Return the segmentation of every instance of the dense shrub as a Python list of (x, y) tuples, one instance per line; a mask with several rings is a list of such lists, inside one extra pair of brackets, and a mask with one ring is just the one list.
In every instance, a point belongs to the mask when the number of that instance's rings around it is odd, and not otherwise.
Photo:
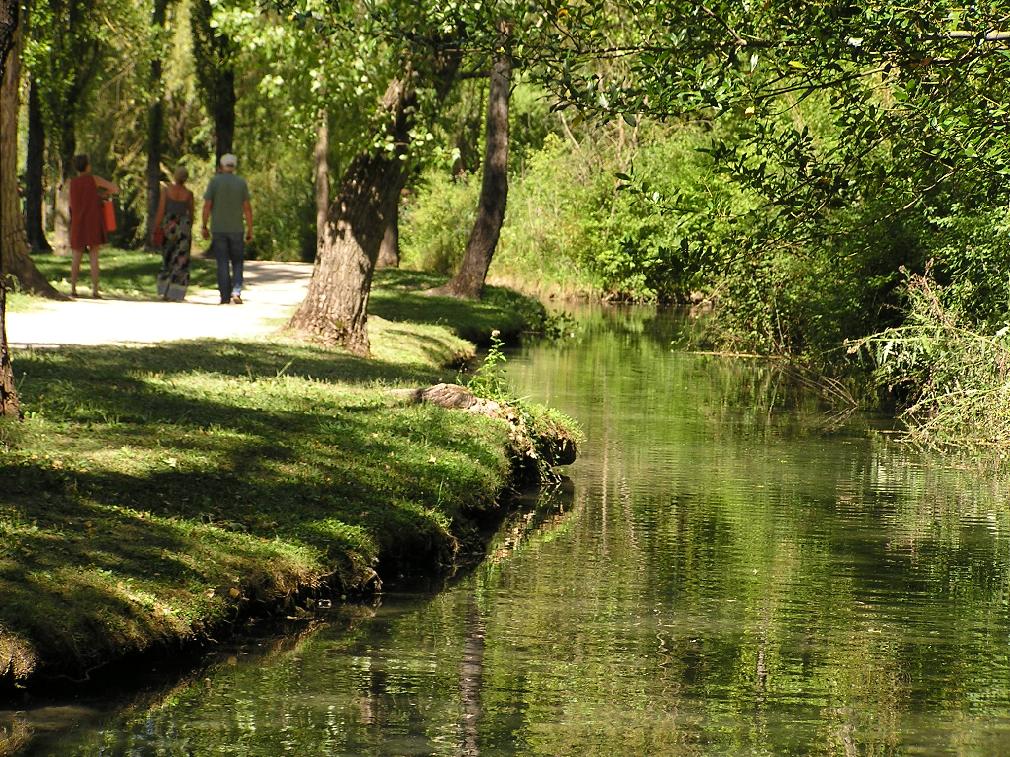
[(913, 440), (926, 446), (950, 448), (989, 448), (1005, 455), (1010, 448), (1010, 328), (1005, 321), (998, 328), (981, 326), (964, 318), (964, 314), (944, 303), (955, 296), (949, 287), (939, 286), (928, 271), (925, 275), (909, 274), (904, 289), (907, 296), (907, 317), (902, 324), (863, 340), (862, 344), (872, 355), (877, 366), (876, 378), (888, 391), (898, 393), (904, 400), (905, 408), (903, 416)]
[(467, 174), (452, 177), (445, 171), (431, 170), (425, 173), (400, 215), (401, 262), (406, 267), (444, 274), (453, 274), (461, 261), (473, 221), (479, 190), (479, 180)]
[[(577, 143), (548, 133), (540, 150), (528, 150), (520, 171), (512, 175), (505, 227), (491, 269), (491, 275), (511, 280), (527, 287), (638, 301), (667, 301), (681, 299), (688, 291), (706, 284), (706, 267), (728, 231), (727, 220), (734, 206), (744, 207), (749, 200), (714, 170), (710, 157), (701, 150), (708, 138), (700, 129), (686, 127), (645, 135), (634, 148), (605, 133), (598, 133)], [(401, 229), (405, 264), (445, 272), (451, 271), (460, 260), (476, 207), (479, 178), (474, 176), (449, 177), (431, 170), (407, 205)]]

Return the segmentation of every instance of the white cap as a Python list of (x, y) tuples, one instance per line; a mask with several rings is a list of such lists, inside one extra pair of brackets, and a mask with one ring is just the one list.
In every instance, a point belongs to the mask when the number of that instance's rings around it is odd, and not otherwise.
[(227, 153), (222, 155), (220, 159), (220, 164), (222, 167), (227, 166), (235, 167), (237, 164), (237, 157), (233, 154)]

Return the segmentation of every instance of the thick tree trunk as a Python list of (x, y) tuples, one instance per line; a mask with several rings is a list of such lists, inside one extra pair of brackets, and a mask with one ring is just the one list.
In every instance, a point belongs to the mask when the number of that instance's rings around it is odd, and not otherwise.
[[(330, 206), (307, 295), (289, 323), (290, 328), (304, 332), (327, 343), (343, 345), (353, 353), (368, 356), (370, 348), (367, 332), (367, 303), (379, 249), (389, 221), (395, 211), (404, 179), (404, 159), (409, 143), (409, 134), (417, 109), (414, 70), (409, 66), (402, 79), (394, 79), (387, 89), (380, 106), (387, 133), (395, 146), (395, 150), (374, 149), (353, 159), (342, 179), (339, 194)], [(436, 102), (445, 97), (455, 79), (460, 60), (459, 53), (438, 53), (432, 60)]]
[(34, 252), (51, 252), (52, 248), (44, 232), (43, 204), (44, 200), (45, 132), (38, 92), (37, 84), (33, 75), (29, 93), (25, 196), (25, 210), (26, 230), (29, 247)]
[(390, 83), (381, 105), (397, 148), (391, 153), (379, 148), (357, 155), (342, 178), (340, 193), (328, 210), (323, 236), (306, 297), (290, 321), (291, 328), (304, 332), (325, 343), (342, 345), (354, 354), (368, 356), (370, 348), (367, 332), (367, 303), (376, 260), (387, 221), (397, 200), (403, 169), (401, 155), (405, 154), (407, 134), (417, 105), (412, 72)]
[[(0, 416), (17, 418), (21, 415), (7, 339), (5, 318), (6, 308), (7, 271), (0, 254)], [(0, 0), (0, 80), (5, 81), (8, 67), (17, 54), (15, 41), (18, 22), (19, 0)], [(0, 240), (4, 239), (5, 225), (2, 212), (0, 215)], [(7, 148), (8, 144), (4, 141), (0, 146), (0, 150)], [(0, 97), (7, 93), (0, 92)]]
[(314, 167), (316, 214), (316, 256), (318, 257), (323, 243), (329, 206), (329, 166), (328, 162), (329, 146), (328, 113), (324, 111), (319, 114), (319, 123), (317, 129), (317, 138), (314, 150)]
[(17, 131), (19, 104), (21, 30), (18, 30), (14, 49), (8, 54), (0, 92), (0, 220), (2, 235), (0, 239), (0, 255), (4, 274), (15, 277), (23, 290), (53, 298), (63, 298), (40, 273), (29, 255), (29, 249), (18, 190), (17, 167)]
[[(164, 104), (162, 75), (163, 63), (160, 54), (151, 61), (149, 81), (149, 93), (152, 99), (148, 113), (147, 160), (145, 173), (147, 189), (147, 211), (145, 241), (149, 245), (153, 230), (153, 226), (159, 204), (162, 179), (161, 170), (164, 123)], [(151, 20), (153, 28), (157, 34), (164, 30), (168, 0), (154, 0)]]
[(398, 232), (399, 212), (399, 191), (396, 200), (391, 212), (391, 216), (387, 221), (384, 234), (380, 244), (380, 249), (377, 264), (377, 268), (397, 268), (399, 264), (399, 236)]
[(497, 245), (505, 215), (508, 189), (507, 168), (509, 136), (509, 116), (510, 84), (512, 61), (506, 50), (495, 56), (490, 75), (487, 116), (486, 145), (481, 192), (476, 220), (469, 238), (461, 267), (454, 278), (437, 292), (463, 298), (480, 298), (489, 267)]

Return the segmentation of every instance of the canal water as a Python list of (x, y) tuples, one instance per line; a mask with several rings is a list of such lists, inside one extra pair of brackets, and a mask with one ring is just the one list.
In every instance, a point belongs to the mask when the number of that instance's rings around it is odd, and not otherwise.
[(37, 734), (26, 753), (72, 755), (559, 755), (1010, 754), (1010, 502), (999, 482), (916, 453), (895, 441), (885, 421), (834, 414), (768, 363), (693, 354), (678, 348), (687, 320), (635, 309), (587, 311), (572, 339), (529, 346), (508, 359), (509, 376), (519, 393), (562, 409), (580, 422), (588, 439), (568, 477), (506, 523), (479, 567), (439, 591), (386, 596), (377, 606), (337, 609), (294, 636), (245, 642), (216, 657), (202, 670), (153, 688), (117, 709), (85, 701), (24, 715)]

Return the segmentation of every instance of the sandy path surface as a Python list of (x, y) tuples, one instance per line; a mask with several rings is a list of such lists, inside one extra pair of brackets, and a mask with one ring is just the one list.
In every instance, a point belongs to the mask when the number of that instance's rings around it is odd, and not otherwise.
[(84, 298), (66, 302), (46, 302), (32, 311), (7, 313), (6, 322), (9, 343), (14, 347), (38, 346), (149, 343), (207, 338), (219, 339), (260, 337), (276, 331), (303, 299), (312, 270), (312, 264), (246, 261), (244, 269), (243, 305), (220, 305), (217, 289), (191, 289), (183, 303), (105, 299), (95, 300)]

